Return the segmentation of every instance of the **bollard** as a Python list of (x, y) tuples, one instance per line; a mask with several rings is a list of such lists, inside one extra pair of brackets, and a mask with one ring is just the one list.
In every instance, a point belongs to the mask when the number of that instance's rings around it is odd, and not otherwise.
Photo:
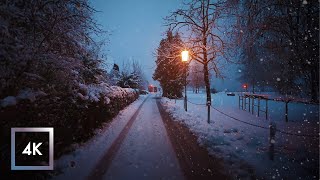
[(270, 160), (274, 160), (274, 149), (276, 129), (276, 124), (273, 122), (271, 122), (269, 127), (270, 129), (269, 145), (269, 156)]
[(266, 99), (266, 111), (265, 112), (266, 116), (266, 120), (268, 120), (268, 99)]
[(208, 118), (207, 121), (209, 125), (210, 123), (210, 111), (211, 101), (207, 101), (208, 113)]

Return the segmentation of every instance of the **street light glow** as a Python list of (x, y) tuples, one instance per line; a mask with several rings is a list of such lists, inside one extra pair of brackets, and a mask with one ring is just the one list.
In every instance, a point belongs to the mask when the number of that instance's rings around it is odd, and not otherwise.
[(189, 58), (189, 52), (187, 50), (183, 50), (185, 51), (182, 51), (181, 56), (182, 56), (182, 60), (183, 62), (187, 62)]

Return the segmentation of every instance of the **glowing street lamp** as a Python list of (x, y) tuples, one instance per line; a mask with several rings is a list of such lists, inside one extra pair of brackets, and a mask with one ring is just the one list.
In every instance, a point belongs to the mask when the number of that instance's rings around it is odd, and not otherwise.
[(182, 58), (182, 62), (187, 62), (189, 58), (189, 52), (186, 50), (184, 50), (184, 52), (183, 50), (181, 54)]
[(184, 103), (184, 107), (186, 112), (187, 110), (187, 62), (189, 59), (189, 52), (187, 50), (183, 50), (185, 51), (182, 51), (181, 55), (182, 59), (182, 63), (183, 61), (185, 65), (184, 70), (185, 68), (185, 90)]

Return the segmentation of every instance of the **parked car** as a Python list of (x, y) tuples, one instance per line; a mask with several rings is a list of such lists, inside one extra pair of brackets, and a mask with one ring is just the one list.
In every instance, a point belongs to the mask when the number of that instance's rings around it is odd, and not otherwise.
[(235, 96), (235, 93), (229, 92), (228, 91), (227, 96)]

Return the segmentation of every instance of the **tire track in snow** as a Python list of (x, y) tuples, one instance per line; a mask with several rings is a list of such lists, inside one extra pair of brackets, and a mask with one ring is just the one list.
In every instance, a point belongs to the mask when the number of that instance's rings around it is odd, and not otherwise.
[(87, 178), (89, 180), (101, 179), (108, 169), (111, 163), (119, 149), (129, 131), (133, 124), (143, 105), (150, 96), (150, 95), (148, 95), (141, 104), (136, 111), (132, 116), (118, 136), (114, 141), (106, 153), (100, 160)]

